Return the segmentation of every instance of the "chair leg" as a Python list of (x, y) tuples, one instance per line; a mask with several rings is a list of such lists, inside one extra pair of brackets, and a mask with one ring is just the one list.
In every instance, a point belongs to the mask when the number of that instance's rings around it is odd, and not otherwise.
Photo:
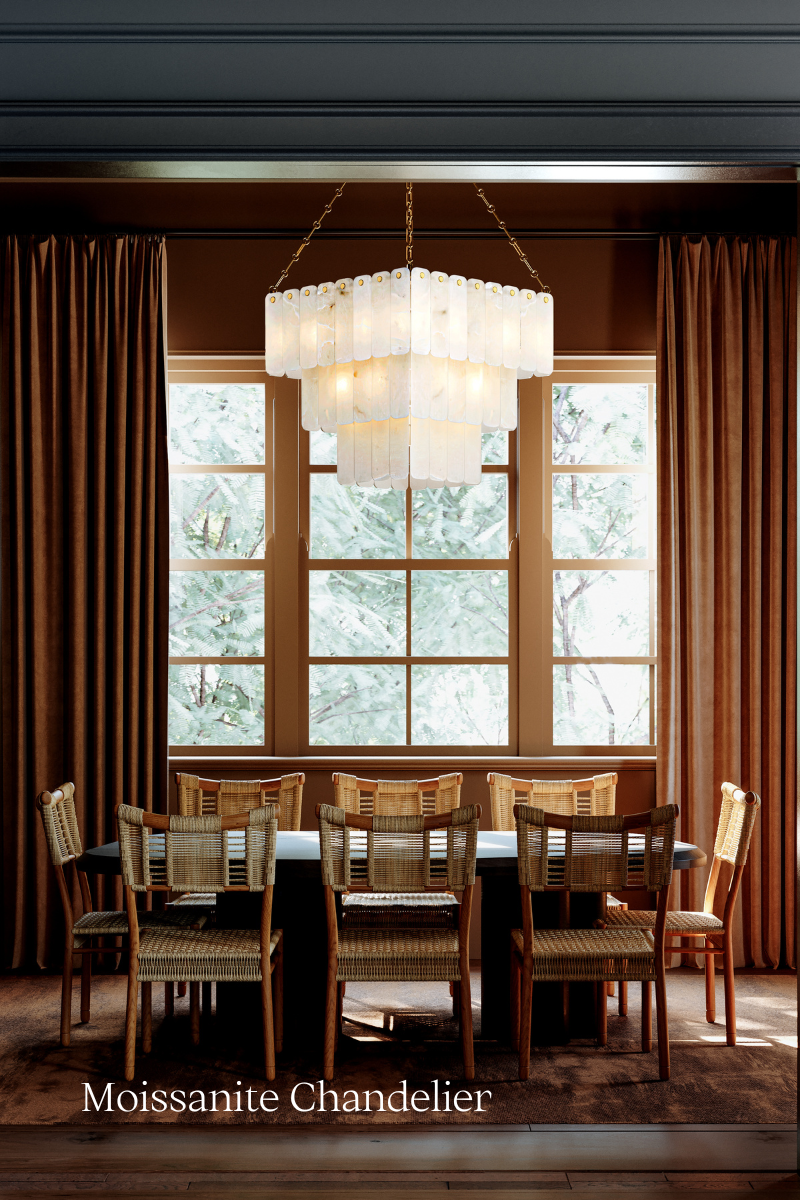
[[(706, 1019), (708, 1023), (715, 1023), (716, 1017), (715, 988), (715, 954), (705, 954), (705, 986), (706, 1008)], [(705, 941), (705, 946), (708, 950), (714, 946), (713, 940), (707, 937)]]
[(174, 985), (171, 981), (164, 984), (164, 1001), (165, 1017), (168, 1018), (174, 1016)]
[(80, 1017), (81, 1023), (88, 1023), (90, 1019), (91, 991), (91, 975), (92, 973), (91, 954), (87, 953), (82, 955), (81, 972), (81, 990)]
[(266, 967), (262, 970), (261, 987), (263, 1035), (265, 1060), (265, 1076), (268, 1081), (274, 1080), (276, 1073), (274, 1027), (271, 973)]
[(193, 1045), (198, 1045), (200, 1041), (200, 982), (192, 982), (189, 984), (190, 1002), (190, 1026), (191, 1040)]
[(273, 1017), (275, 1048), (277, 1054), (283, 1050), (283, 944), (281, 940), (275, 950), (274, 955), (274, 969), (272, 973), (273, 1003)]
[(70, 1046), (73, 961), (72, 946), (71, 944), (66, 947), (64, 958), (62, 976), (61, 1017), (60, 1038), (62, 1047)]
[(529, 1077), (532, 1010), (532, 979), (530, 970), (523, 961), (521, 969), (521, 1011), (519, 1045), (519, 1078), (524, 1081)]
[(469, 971), (469, 964), (468, 959), (461, 969), (462, 977), (459, 986), (460, 1028), (464, 1069), (464, 1076), (467, 1080), (475, 1078), (473, 1027), (471, 997), (471, 985)]
[(201, 986), (201, 1010), (203, 1022), (209, 1024), (212, 1014), (212, 986), (211, 982), (203, 982)]
[(187, 992), (187, 986), (186, 982), (178, 982), (178, 997), (181, 998), (186, 996)]
[(129, 971), (128, 981), (126, 1015), (125, 1038), (125, 1079), (129, 1081), (133, 1080), (135, 1069), (135, 1056), (138, 990), (138, 983), (133, 973)]
[(337, 996), (335, 1026), (335, 1042), (334, 1049), (338, 1051), (342, 1022), (342, 1015), (344, 992), (344, 983), (337, 983)]
[(619, 994), (618, 1011), (620, 1016), (627, 1016), (628, 1006), (628, 985), (627, 981), (619, 981)]
[(152, 983), (144, 981), (141, 985), (142, 1011), (142, 1050), (144, 1054), (150, 1054), (152, 1047)]
[(601, 982), (596, 985), (596, 1019), (597, 1037), (598, 1045), (602, 1047), (607, 1045), (607, 988), (605, 982)]
[(511, 1027), (512, 1043), (514, 1049), (519, 1052), (520, 1034), (520, 997), (521, 977), (520, 966), (518, 957), (512, 948), (510, 963)]
[(665, 976), (663, 970), (657, 974), (655, 985), (659, 1068), (659, 1076), (661, 1080), (668, 1080), (670, 1076), (670, 1057), (667, 1002)]
[(728, 1046), (736, 1046), (736, 1022), (734, 976), (733, 950), (732, 939), (727, 929), (723, 935), (723, 962), (724, 984), (726, 1027), (726, 1040)]
[(457, 981), (453, 981), (450, 985), (452, 1000), (452, 1006), (453, 1016), (460, 1017), (460, 985)]
[(615, 997), (615, 981), (608, 981), (606, 984), (606, 989), (608, 997)]
[(336, 977), (336, 964), (334, 960), (329, 962), (326, 986), (326, 1000), (323, 1053), (323, 1076), (325, 1080), (332, 1080), (334, 1071), (334, 1060), (336, 1037), (336, 1016), (338, 1001), (338, 989)]
[(650, 981), (642, 982), (642, 1008), (641, 1029), (642, 1051), (648, 1053), (652, 1051), (652, 990)]

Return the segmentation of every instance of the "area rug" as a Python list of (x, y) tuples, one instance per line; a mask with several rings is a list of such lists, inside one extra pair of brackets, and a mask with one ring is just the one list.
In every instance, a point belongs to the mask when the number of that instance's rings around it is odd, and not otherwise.
[[(479, 976), (475, 974), (476, 1079), (464, 1082), (455, 1023), (445, 985), (348, 984), (343, 1035), (337, 1054), (335, 1080), (320, 1093), (319, 1030), (309, 1031), (309, 1054), (281, 1058), (275, 1083), (264, 1082), (260, 1045), (247, 1045), (216, 1027), (214, 1018), (205, 1024), (199, 1048), (189, 1042), (188, 1000), (176, 1000), (176, 1017), (164, 1021), (161, 990), (154, 987), (154, 1046), (150, 1056), (137, 1055), (136, 1081), (126, 1085), (122, 1077), (125, 980), (117, 976), (95, 977), (91, 1023), (73, 1026), (71, 1047), (58, 1045), (59, 978), (5, 978), (0, 996), (0, 1124), (238, 1123), (273, 1125), (456, 1124), (533, 1125), (543, 1123), (773, 1123), (794, 1121), (796, 1106), (795, 978), (787, 975), (739, 975), (736, 984), (739, 1045), (727, 1048), (721, 1015), (716, 1025), (706, 1024), (702, 973), (681, 968), (668, 973), (672, 1078), (659, 1081), (657, 1055), (639, 1052), (639, 988), (632, 985), (628, 1018), (619, 1018), (614, 999), (609, 999), (609, 1046), (602, 1050), (588, 1042), (533, 1050), (530, 1080), (518, 1081), (516, 1059), (510, 1047), (479, 1039)], [(718, 1012), (723, 1014), (722, 983), (718, 978)]]

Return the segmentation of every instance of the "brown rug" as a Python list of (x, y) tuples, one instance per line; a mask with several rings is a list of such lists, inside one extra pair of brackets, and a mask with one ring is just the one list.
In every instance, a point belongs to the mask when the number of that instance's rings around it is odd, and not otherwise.
[[(121, 1077), (125, 979), (109, 975), (94, 978), (92, 1022), (73, 1026), (72, 1045), (66, 1050), (58, 1044), (59, 978), (5, 978), (0, 1003), (0, 1124), (226, 1123), (279, 1124), (490, 1124), (523, 1125), (543, 1123), (773, 1123), (794, 1121), (796, 1084), (795, 979), (790, 976), (737, 976), (737, 1011), (740, 1041), (736, 1048), (726, 1048), (723, 1023), (706, 1024), (702, 974), (680, 969), (668, 974), (673, 1078), (659, 1082), (657, 1055), (639, 1053), (639, 988), (632, 984), (628, 1018), (616, 1016), (616, 1000), (609, 1000), (609, 1046), (603, 1051), (588, 1043), (534, 1051), (530, 1081), (519, 1083), (515, 1057), (508, 1047), (476, 1040), (476, 1080), (464, 1083), (449, 998), (443, 985), (347, 985), (345, 1036), (340, 1041), (333, 1092), (320, 1112), (318, 1031), (313, 1031), (308, 1056), (280, 1059), (278, 1077), (271, 1087), (263, 1080), (259, 1046), (224, 1038), (212, 1019), (198, 1049), (190, 1046), (187, 1000), (176, 1000), (176, 1018), (164, 1022), (161, 989), (154, 988), (154, 1049), (149, 1057), (138, 1055), (136, 1082), (126, 1086)], [(173, 1101), (173, 1108), (193, 1099), (195, 1111), (154, 1111), (154, 1091), (185, 1093)], [(479, 1029), (479, 982), (475, 975), (476, 1025)], [(722, 982), (718, 978), (718, 1009), (722, 1013)], [(103, 1107), (97, 1112), (85, 1084)]]

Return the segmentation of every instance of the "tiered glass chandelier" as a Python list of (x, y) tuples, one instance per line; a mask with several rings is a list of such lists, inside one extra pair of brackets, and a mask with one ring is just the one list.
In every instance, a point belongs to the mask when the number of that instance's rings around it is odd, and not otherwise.
[[(481, 433), (517, 428), (517, 380), (552, 374), (553, 367), (553, 298), (547, 289), (520, 288), (413, 266), (412, 184), (407, 185), (406, 266), (279, 292), (278, 287), (344, 188), (342, 184), (265, 301), (266, 373), (301, 380), (302, 428), (337, 434), (337, 480), (344, 486), (407, 489), (472, 486), (481, 482)], [(537, 283), (538, 276), (479, 188), (478, 193)]]

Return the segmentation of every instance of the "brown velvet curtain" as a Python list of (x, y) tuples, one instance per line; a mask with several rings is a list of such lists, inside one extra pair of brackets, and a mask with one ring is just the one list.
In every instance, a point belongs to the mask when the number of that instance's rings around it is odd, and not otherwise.
[[(658, 802), (677, 802), (681, 808), (679, 836), (712, 851), (723, 780), (760, 793), (762, 800), (737, 914), (736, 955), (737, 965), (794, 965), (796, 721), (796, 240), (788, 237), (686, 237), (661, 239), (659, 268), (658, 349), (659, 584), (658, 589)], [(673, 907), (701, 909), (707, 871), (693, 870), (676, 873)]]
[[(162, 237), (112, 235), (63, 237), (10, 236), (2, 246), (2, 342), (0, 366), (0, 542), (3, 790), (4, 966), (58, 963), (62, 921), (54, 877), (34, 801), (38, 792), (73, 780), (84, 846), (116, 840), (113, 809), (121, 801), (157, 810), (165, 803), (167, 775), (168, 476), (165, 353), (165, 249)], [(119, 881), (98, 876), (100, 907), (119, 907)]]

